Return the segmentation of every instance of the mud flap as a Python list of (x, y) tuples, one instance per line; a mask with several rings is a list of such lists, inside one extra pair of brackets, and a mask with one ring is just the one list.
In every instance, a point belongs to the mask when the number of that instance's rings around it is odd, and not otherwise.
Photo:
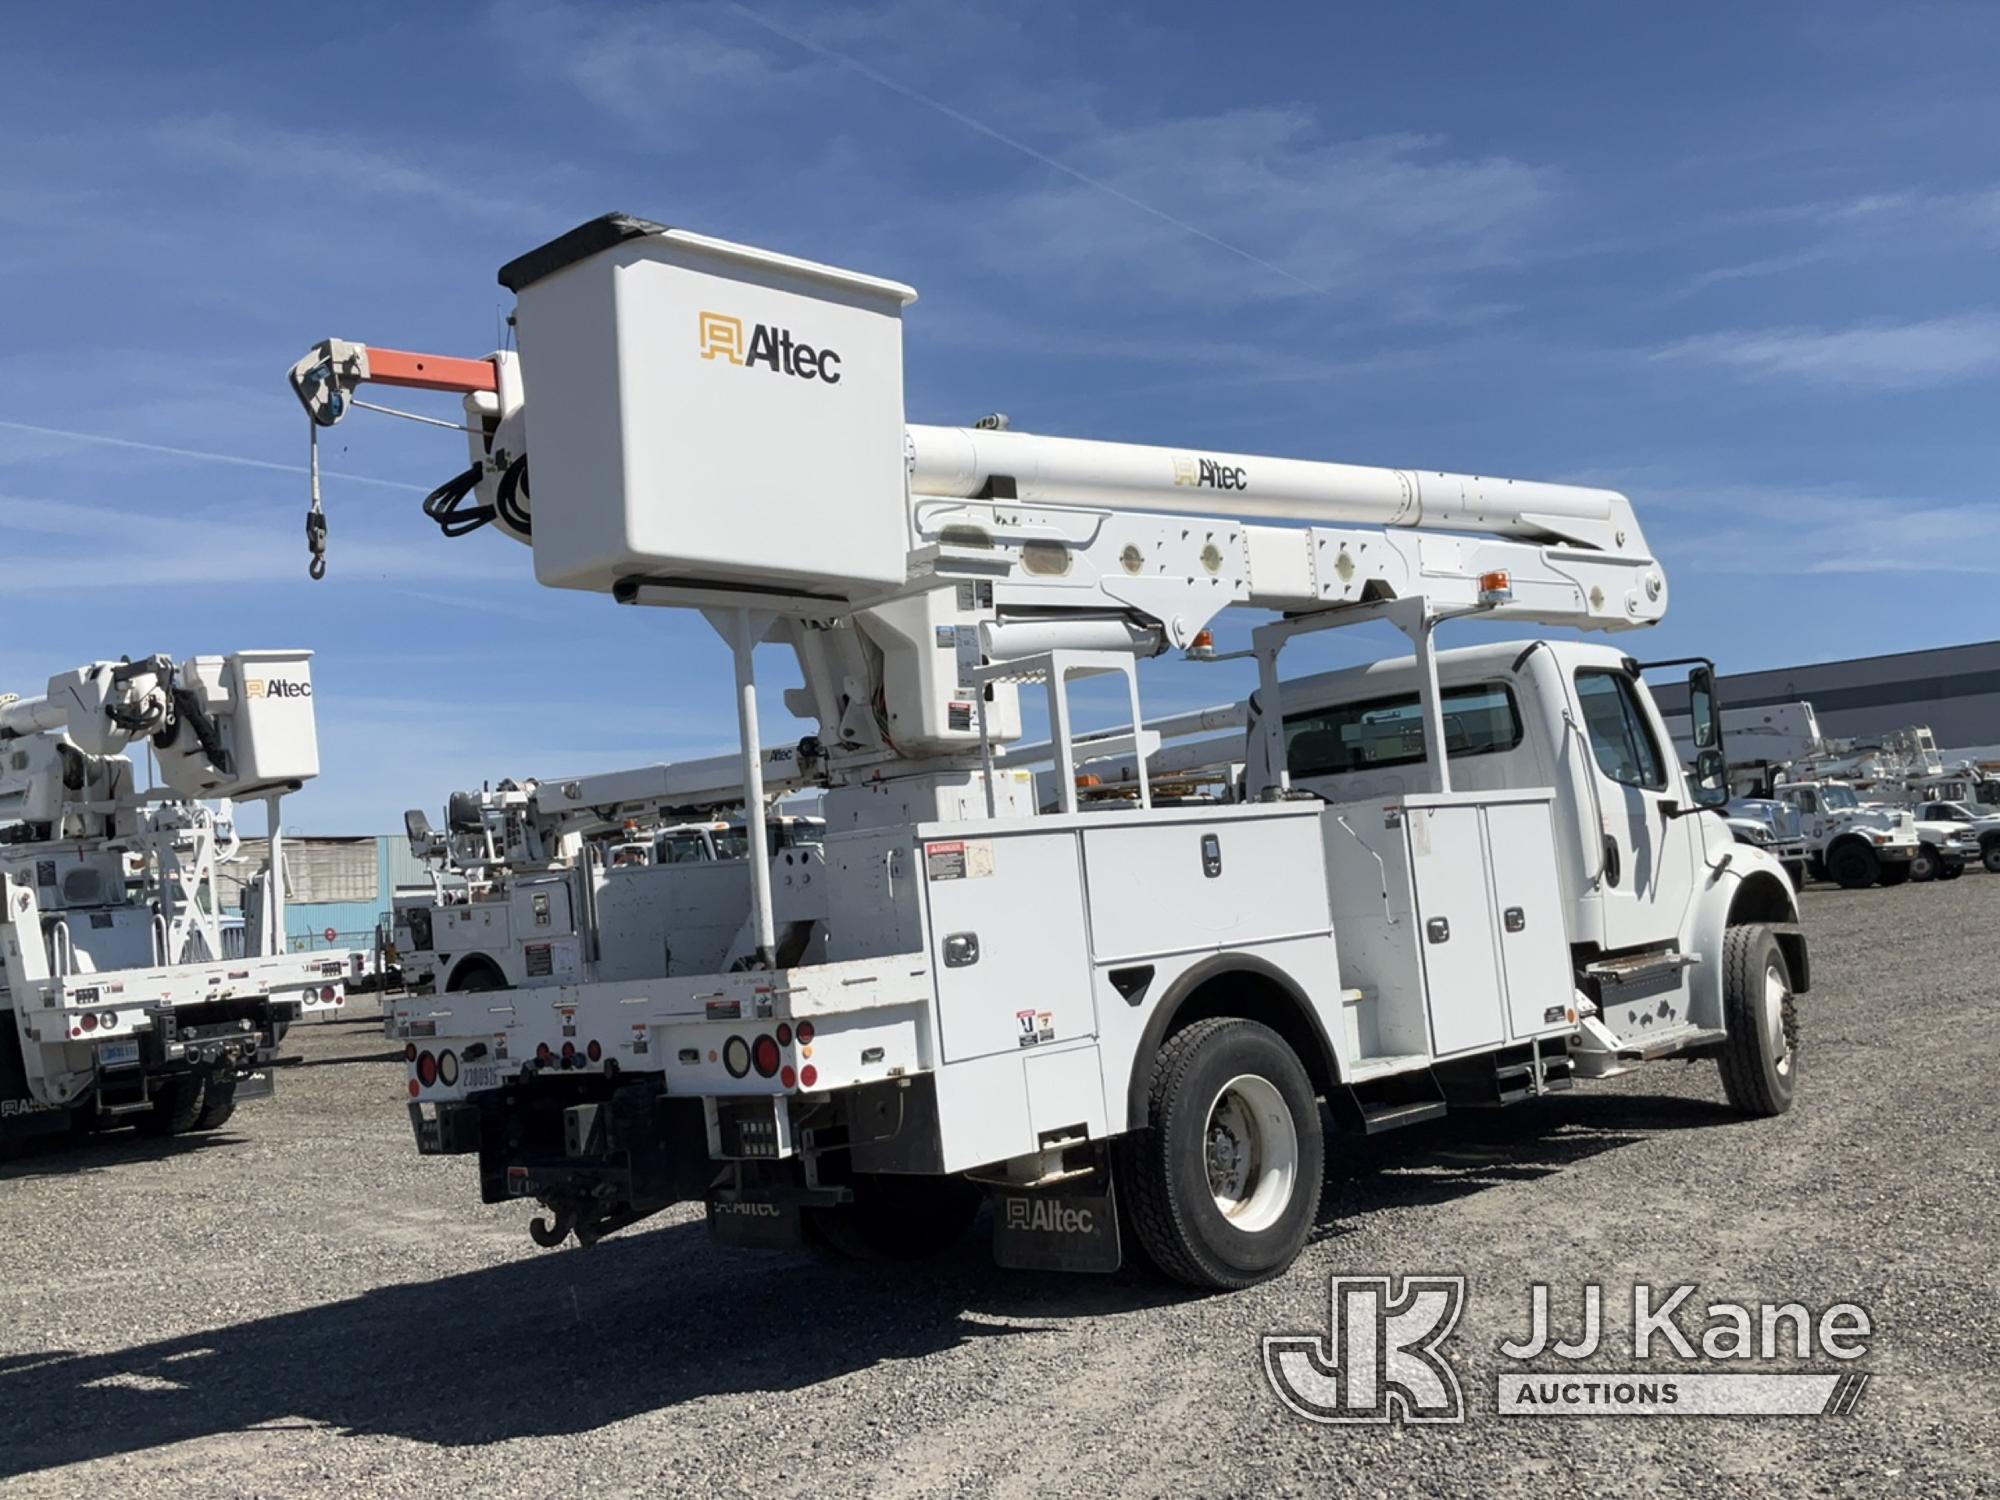
[(752, 1189), (717, 1187), (706, 1195), (707, 1220), (713, 1241), (734, 1248), (797, 1250), (805, 1245), (802, 1205), (795, 1199), (783, 1199)]
[(277, 1091), (275, 1070), (272, 1065), (263, 1064), (236, 1081), (234, 1097), (238, 1103), (267, 1099), (275, 1096)]
[(1122, 1255), (1113, 1180), (1107, 1172), (1098, 1184), (1083, 1183), (1060, 1190), (999, 1188), (994, 1191), (993, 1253), (996, 1264), (1013, 1269), (1100, 1273), (1117, 1271)]

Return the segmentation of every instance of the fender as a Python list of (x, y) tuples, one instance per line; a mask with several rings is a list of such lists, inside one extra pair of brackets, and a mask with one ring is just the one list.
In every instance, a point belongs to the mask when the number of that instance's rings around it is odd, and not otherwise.
[(1136, 1049), (1127, 1097), (1127, 1129), (1145, 1121), (1157, 1052), (1171, 1033), (1191, 1021), (1218, 1015), (1236, 1015), (1268, 1025), (1295, 1049), (1317, 1092), (1323, 1095), (1339, 1082), (1337, 1059), (1315, 1007), (1296, 981), (1277, 965), (1253, 953), (1224, 951), (1199, 959), (1178, 975), (1153, 1008)]
[(1682, 934), (1682, 951), (1704, 955), (1704, 961), (1690, 970), (1690, 1015), (1702, 1025), (1720, 1029), (1723, 1024), (1721, 956), (1725, 932), (1733, 917), (1776, 927), (1792, 974), (1795, 993), (1805, 993), (1811, 985), (1805, 936), (1801, 930), (1795, 892), (1779, 860), (1756, 846), (1733, 844), (1716, 846), (1725, 860), (1710, 860), (1689, 909), (1688, 930)]

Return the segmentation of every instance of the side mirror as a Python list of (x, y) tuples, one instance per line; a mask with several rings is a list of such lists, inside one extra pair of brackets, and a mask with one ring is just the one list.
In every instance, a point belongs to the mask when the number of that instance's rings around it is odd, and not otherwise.
[(1720, 808), (1729, 801), (1728, 769), (1725, 757), (1719, 748), (1703, 748), (1696, 753), (1691, 779), (1691, 793), (1695, 801), (1704, 808)]
[(1689, 672), (1689, 713), (1694, 747), (1698, 751), (1707, 749), (1722, 750), (1722, 729), (1712, 668), (1702, 663)]

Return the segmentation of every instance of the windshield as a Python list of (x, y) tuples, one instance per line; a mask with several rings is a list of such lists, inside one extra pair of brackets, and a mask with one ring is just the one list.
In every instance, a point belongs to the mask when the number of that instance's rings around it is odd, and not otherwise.
[(1852, 788), (1842, 785), (1828, 785), (1822, 788), (1822, 800), (1825, 807), (1830, 810), (1845, 810), (1859, 807), (1859, 800)]

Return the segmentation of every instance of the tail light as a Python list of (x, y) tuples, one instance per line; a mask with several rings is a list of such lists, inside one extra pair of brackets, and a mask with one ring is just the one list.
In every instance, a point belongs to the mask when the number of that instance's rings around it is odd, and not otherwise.
[(420, 1091), (420, 1083), (414, 1078), (409, 1081), (408, 1087), (408, 1091), (411, 1097), (417, 1097)]
[(115, 1028), (118, 1022), (117, 1013), (113, 1011), (106, 1011), (100, 1014), (100, 1023), (107, 1028)]
[(818, 1081), (818, 1073), (815, 1065), (807, 1064), (802, 1069), (799, 1075), (799, 1082), (805, 1089), (812, 1089)]
[(404, 1052), (406, 1062), (415, 1062), (418, 1055), (418, 1048), (414, 1042), (410, 1042), (406, 1044)]
[(792, 1045), (793, 1033), (789, 1024), (781, 1022), (776, 1029), (776, 1037), (778, 1042), (781, 1047)]
[(322, 987), (320, 991), (320, 998), (322, 1002), (331, 1003), (335, 998), (336, 992), (333, 986), (329, 985)]
[(424, 1087), (434, 1086), (438, 1079), (438, 1058), (427, 1050), (419, 1053), (416, 1066), (418, 1079)]
[(577, 1051), (574, 1043), (566, 1040), (561, 1047), (561, 1061), (564, 1068), (570, 1068), (575, 1065), (577, 1057)]
[(795, 1069), (787, 1063), (782, 1069), (780, 1076), (781, 1085), (787, 1089), (795, 1088), (797, 1081), (797, 1075)]
[(586, 1054), (590, 1062), (595, 1063), (601, 1061), (603, 1050), (600, 1041), (593, 1039), (587, 1045)]
[(758, 1035), (752, 1046), (752, 1062), (758, 1074), (762, 1077), (769, 1078), (778, 1073), (781, 1061), (780, 1048), (775, 1039), (769, 1034)]
[(437, 1074), (439, 1082), (447, 1087), (455, 1086), (459, 1077), (459, 1060), (455, 1052), (447, 1049), (439, 1054), (437, 1064)]
[(809, 1021), (799, 1021), (797, 1028), (796, 1037), (800, 1044), (809, 1044), (814, 1040), (815, 1030), (813, 1024)]
[(99, 1024), (97, 1014), (85, 1012), (80, 1019), (80, 1024), (83, 1032), (94, 1032)]
[(537, 1064), (544, 1067), (551, 1065), (554, 1060), (554, 1054), (547, 1043), (542, 1043), (537, 1046), (535, 1056)]

